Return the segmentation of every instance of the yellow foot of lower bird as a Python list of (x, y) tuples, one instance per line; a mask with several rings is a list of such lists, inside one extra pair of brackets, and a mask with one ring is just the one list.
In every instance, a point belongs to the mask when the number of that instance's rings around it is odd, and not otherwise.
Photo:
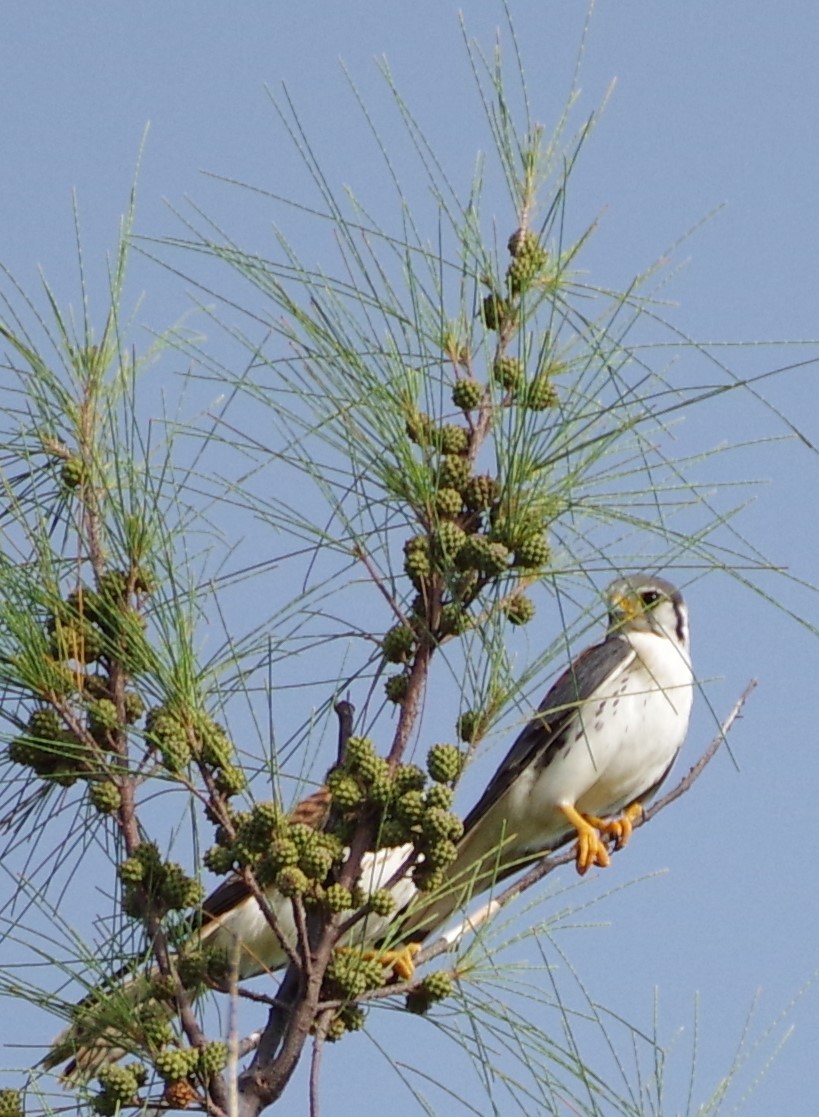
[(559, 808), (577, 832), (577, 844), (575, 856), (577, 873), (584, 875), (593, 864), (602, 867), (608, 867), (610, 863), (610, 856), (605, 842), (599, 834), (595, 824), (598, 820), (589, 820), (578, 812), (572, 805), (564, 804)]
[(415, 970), (414, 959), (421, 949), (421, 943), (409, 943), (398, 948), (381, 951), (373, 950), (362, 951), (363, 958), (367, 960), (376, 960), (386, 969), (392, 969), (394, 979), (402, 981), (408, 981), (413, 977)]
[(621, 849), (626, 846), (632, 834), (634, 821), (642, 815), (642, 803), (635, 802), (625, 809), (620, 816), (610, 819), (602, 819), (591, 816), (586, 816), (588, 822), (598, 830), (601, 835), (613, 841), (616, 849)]
[(398, 980), (406, 981), (411, 979), (415, 971), (414, 959), (421, 949), (421, 943), (409, 943), (399, 948), (382, 952), (379, 957), (379, 961), (387, 968), (392, 968), (393, 974)]

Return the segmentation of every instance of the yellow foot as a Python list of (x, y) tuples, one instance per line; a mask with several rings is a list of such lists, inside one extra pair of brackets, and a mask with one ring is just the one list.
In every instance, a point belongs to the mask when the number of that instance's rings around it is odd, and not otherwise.
[(583, 816), (571, 805), (565, 804), (559, 808), (577, 832), (577, 844), (575, 856), (577, 872), (581, 875), (585, 874), (591, 866), (608, 867), (610, 863), (608, 850), (596, 827), (597, 820), (589, 821)]
[(588, 822), (598, 830), (602, 836), (613, 840), (616, 849), (621, 849), (626, 846), (632, 834), (634, 821), (641, 816), (643, 808), (641, 802), (634, 802), (625, 809), (618, 817), (611, 819), (603, 819), (591, 816), (585, 816)]
[[(386, 969), (392, 969), (394, 979), (402, 981), (409, 981), (415, 973), (414, 958), (421, 949), (421, 944), (412, 942), (398, 948), (383, 951), (377, 950), (366, 950), (362, 952), (362, 957), (366, 960), (376, 960)], [(356, 948), (346, 947), (341, 949), (351, 950)]]
[(394, 977), (399, 980), (406, 981), (411, 979), (415, 971), (414, 960), (415, 956), (420, 952), (421, 943), (409, 943), (399, 948), (382, 952), (377, 956), (382, 965), (386, 968), (392, 968)]

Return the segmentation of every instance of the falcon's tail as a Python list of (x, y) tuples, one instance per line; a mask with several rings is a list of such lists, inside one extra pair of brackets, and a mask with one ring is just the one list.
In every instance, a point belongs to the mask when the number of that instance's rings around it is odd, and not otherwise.
[(467, 832), (459, 844), (457, 857), (447, 869), (445, 884), (428, 896), (419, 893), (408, 909), (400, 931), (401, 938), (408, 942), (420, 942), (442, 927), (455, 912), (462, 912), (467, 919), (473, 901), (482, 894), (494, 888), (510, 875), (541, 857), (542, 853), (522, 858), (511, 849), (512, 842), (487, 846), (485, 829), (476, 827)]
[(135, 975), (114, 985), (94, 991), (74, 1008), (72, 1021), (56, 1038), (40, 1065), (48, 1071), (66, 1062), (61, 1077), (68, 1082), (84, 1081), (93, 1076), (106, 1063), (113, 1062), (141, 1045), (144, 1049), (150, 1027), (157, 1028), (172, 1018), (171, 1007), (154, 999), (152, 995), (152, 981), (155, 973)]

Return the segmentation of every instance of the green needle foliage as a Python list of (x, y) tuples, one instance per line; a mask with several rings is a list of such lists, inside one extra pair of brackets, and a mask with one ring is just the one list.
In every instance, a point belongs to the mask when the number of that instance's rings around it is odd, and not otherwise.
[[(79, 1057), (70, 1088), (85, 1111), (106, 1115), (157, 1105), (253, 1115), (283, 1096), (304, 1047), (312, 1049), (315, 1079), (322, 1045), (366, 1026), (376, 1038), (380, 1008), (406, 1009), (453, 1038), (494, 1103), (548, 1112), (609, 1113), (665, 1113), (661, 1076), (603, 1069), (615, 1044), (603, 1011), (566, 1007), (557, 988), (541, 996), (496, 965), (504, 949), (479, 932), (446, 965), (418, 978), (405, 957), (362, 955), (361, 942), (401, 943), (393, 888), (401, 877), (430, 895), (443, 888), (463, 827), (452, 805), (461, 773), (511, 706), (526, 712), (531, 684), (562, 661), (596, 608), (570, 627), (555, 609), (617, 571), (674, 564), (725, 570), (766, 564), (732, 524), (733, 503), (709, 482), (710, 457), (675, 459), (669, 431), (676, 418), (741, 385), (727, 374), (716, 391), (684, 388), (651, 362), (648, 342), (664, 326), (650, 271), (621, 293), (593, 287), (580, 276), (587, 231), (568, 237), (571, 175), (597, 120), (593, 114), (572, 133), (570, 106), (551, 135), (533, 118), (521, 69), (506, 79), (499, 53), (489, 60), (465, 40), (496, 157), (459, 190), (384, 69), (385, 86), (418, 176), (405, 186), (365, 106), (361, 105), (397, 197), (394, 225), (375, 220), (370, 201), (332, 187), (287, 95), (272, 104), (319, 200), (312, 205), (266, 195), (271, 206), (312, 218), (335, 238), (336, 268), (307, 266), (279, 222), (270, 258), (244, 249), (199, 211), (176, 241), (138, 243), (203, 289), (194, 263), (225, 265), (224, 293), (205, 308), (219, 344), (170, 330), (140, 356), (123, 307), (134, 198), (109, 275), (109, 307), (95, 329), (84, 290), (79, 324), (44, 286), (45, 312), (7, 277), (0, 327), (6, 375), (0, 470), (0, 686), (3, 693), (5, 850), (24, 867), (6, 918), (9, 939), (50, 964), (39, 985), (6, 973), (2, 992), (40, 1005), (69, 1024), (45, 1068)], [(199, 865), (251, 897), (277, 956), (258, 967), (290, 965), (279, 995), (269, 977), (258, 996), (273, 1012), (235, 1100), (236, 1050), (200, 1006), (206, 988), (237, 996), (237, 957), (196, 937), (210, 922)], [(191, 370), (159, 417), (151, 369), (181, 350)], [(537, 615), (540, 653), (520, 675), (506, 649)], [(42, 1066), (28, 1095), (29, 1112), (62, 1104)], [(95, 920), (72, 927), (72, 900), (94, 879)], [(363, 858), (398, 849), (400, 856), (383, 880), (362, 872)], [(215, 383), (226, 401), (203, 411), (192, 401)], [(431, 226), (412, 211), (414, 195), (434, 199)], [(0, 1110), (16, 1117), (24, 1099), (4, 1090)], [(350, 693), (357, 706), (354, 726), (338, 700)], [(659, 1038), (639, 1037), (659, 1061)], [(548, 933), (541, 917), (526, 944)], [(586, 1047), (589, 1020), (600, 1034)]]

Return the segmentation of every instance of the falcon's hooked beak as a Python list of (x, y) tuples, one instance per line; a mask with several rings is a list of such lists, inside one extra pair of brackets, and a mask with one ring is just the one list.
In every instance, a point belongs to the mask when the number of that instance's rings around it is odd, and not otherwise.
[(614, 633), (625, 630), (635, 630), (660, 633), (662, 630), (653, 616), (655, 606), (661, 601), (660, 595), (655, 595), (656, 600), (647, 601), (644, 593), (630, 589), (612, 594), (609, 600), (609, 632)]
[(617, 594), (610, 599), (610, 616), (611, 626), (616, 628), (634, 621), (646, 612), (646, 606), (637, 593)]

